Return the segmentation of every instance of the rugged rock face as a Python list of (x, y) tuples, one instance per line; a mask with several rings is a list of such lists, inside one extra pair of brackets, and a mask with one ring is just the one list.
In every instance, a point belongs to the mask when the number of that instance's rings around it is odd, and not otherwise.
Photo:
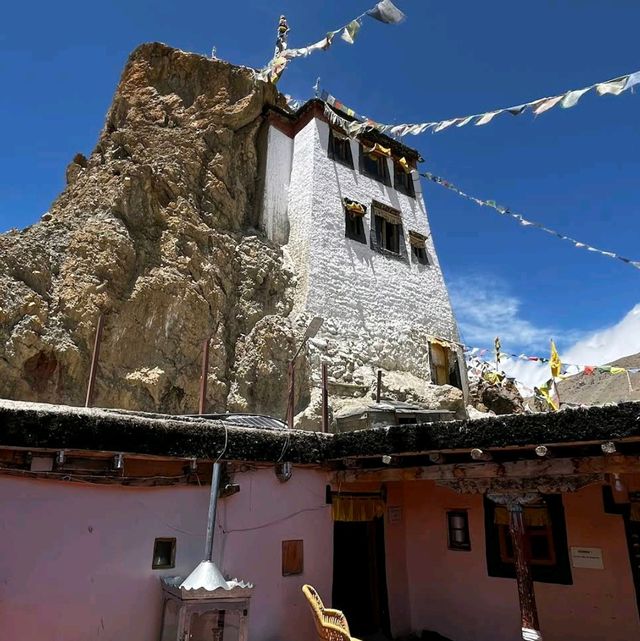
[[(155, 43), (143, 45), (133, 52), (125, 68), (96, 147), (89, 158), (77, 153), (66, 170), (67, 187), (36, 226), (0, 235), (0, 398), (78, 405), (84, 404), (93, 342), (99, 317), (105, 320), (94, 405), (166, 413), (191, 413), (197, 411), (202, 344), (209, 336), (208, 407), (211, 412), (240, 411), (285, 416), (288, 364), (310, 319), (292, 312), (296, 282), (286, 250), (269, 242), (257, 228), (260, 212), (264, 108), (283, 101), (273, 86), (255, 80), (253, 71)], [(319, 430), (321, 411), (319, 383), (320, 361), (329, 363), (334, 410), (347, 397), (372, 398), (378, 366), (385, 368), (385, 397), (465, 414), (462, 393), (448, 386), (436, 387), (408, 372), (404, 362), (384, 357), (385, 344), (358, 338), (355, 360), (334, 341), (312, 340), (296, 366), (296, 425)], [(332, 337), (329, 319), (324, 325)]]
[[(513, 414), (518, 414), (524, 412), (524, 402), (514, 382), (509, 379), (504, 379), (500, 384), (493, 384), (481, 379), (472, 382), (470, 386), (470, 397), (471, 405), (477, 410), (481, 412), (489, 412), (496, 415)], [(478, 417), (474, 412), (472, 418)]]
[(296, 331), (287, 318), (291, 305), (292, 275), (284, 266), (281, 250), (265, 241), (255, 228), (258, 131), (264, 106), (279, 100), (274, 87), (254, 80), (252, 71), (155, 44), (143, 45), (133, 52), (125, 68), (97, 146), (88, 159), (78, 154), (66, 170), (67, 186), (40, 223), (29, 228), (0, 235), (0, 397), (72, 404), (84, 402), (92, 344), (98, 316), (104, 314), (105, 326), (95, 403), (104, 406), (171, 412), (196, 411), (202, 341), (211, 335), (211, 361), (209, 373), (209, 404), (212, 410), (251, 408), (282, 416), (286, 395), (286, 362), (294, 350)]

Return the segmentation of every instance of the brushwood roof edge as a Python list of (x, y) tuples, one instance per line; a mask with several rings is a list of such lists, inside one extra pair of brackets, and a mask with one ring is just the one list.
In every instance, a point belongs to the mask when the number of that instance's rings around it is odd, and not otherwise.
[(511, 415), (413, 425), (399, 425), (335, 434), (296, 430), (269, 430), (236, 425), (229, 421), (94, 408), (84, 408), (6, 400), (0, 400), (0, 447), (101, 451), (178, 458), (217, 459), (222, 453), (225, 460), (272, 463), (284, 460), (300, 464), (320, 464), (333, 460), (352, 457), (372, 457), (386, 454), (454, 450), (467, 451), (473, 448), (499, 449), (513, 447), (640, 439), (640, 402), (630, 402), (613, 405), (575, 408), (547, 414)]

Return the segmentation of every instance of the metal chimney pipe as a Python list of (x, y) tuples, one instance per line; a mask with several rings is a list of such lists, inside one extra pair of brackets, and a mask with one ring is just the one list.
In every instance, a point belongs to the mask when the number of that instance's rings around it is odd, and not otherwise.
[(221, 463), (215, 462), (213, 466), (210, 498), (208, 516), (204, 560), (213, 562), (213, 546), (215, 531), (218, 495), (220, 483), (221, 471)]

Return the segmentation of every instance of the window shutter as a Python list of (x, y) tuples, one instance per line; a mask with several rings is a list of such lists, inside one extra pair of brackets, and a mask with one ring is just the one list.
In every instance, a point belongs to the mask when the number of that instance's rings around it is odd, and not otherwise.
[(282, 576), (288, 576), (303, 574), (303, 567), (304, 563), (303, 554), (303, 540), (286, 540), (282, 542)]

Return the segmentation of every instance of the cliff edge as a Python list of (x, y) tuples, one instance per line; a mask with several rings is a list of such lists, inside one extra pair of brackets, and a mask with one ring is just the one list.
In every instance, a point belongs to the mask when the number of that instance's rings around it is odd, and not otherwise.
[(285, 267), (282, 251), (256, 231), (258, 161), (257, 142), (263, 108), (280, 100), (274, 86), (254, 80), (253, 71), (153, 43), (137, 47), (127, 62), (95, 150), (88, 159), (78, 154), (66, 170), (67, 186), (38, 225), (0, 235), (0, 397), (80, 405), (84, 403), (92, 346), (99, 315), (104, 314), (105, 323), (95, 405), (177, 413), (196, 411), (203, 340), (212, 336), (209, 376), (209, 405), (212, 410), (259, 411), (282, 416), (286, 402), (286, 362), (295, 350), (296, 330), (286, 318), (291, 308), (292, 273)]

